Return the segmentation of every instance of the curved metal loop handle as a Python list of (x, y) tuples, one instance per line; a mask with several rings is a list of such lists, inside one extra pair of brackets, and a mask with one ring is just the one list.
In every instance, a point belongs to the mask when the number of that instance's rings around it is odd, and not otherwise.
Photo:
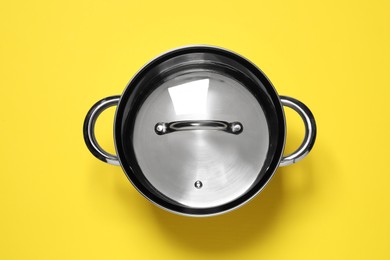
[(114, 165), (120, 165), (119, 161), (117, 156), (109, 153), (104, 150), (98, 143), (96, 139), (94, 130), (96, 121), (100, 114), (105, 110), (110, 107), (117, 105), (120, 99), (120, 96), (111, 96), (101, 100), (94, 104), (87, 114), (84, 123), (83, 129), (84, 139), (87, 146), (90, 151), (95, 157), (104, 162)]
[(297, 162), (303, 159), (309, 153), (313, 146), (315, 142), (316, 136), (316, 123), (313, 115), (309, 108), (304, 104), (298, 100), (287, 96), (280, 96), (281, 102), (283, 105), (291, 108), (297, 112), (300, 115), (304, 122), (305, 128), (305, 134), (304, 139), (302, 143), (296, 151), (289, 155), (282, 157), (280, 164), (280, 166), (287, 166)]
[(169, 133), (181, 131), (200, 130), (212, 130), (223, 131), (232, 134), (239, 135), (243, 130), (243, 125), (239, 122), (230, 122), (215, 120), (186, 120), (182, 121), (175, 121), (167, 123), (163, 122), (160, 122), (155, 125), (155, 130), (156, 134), (160, 135), (164, 135)]

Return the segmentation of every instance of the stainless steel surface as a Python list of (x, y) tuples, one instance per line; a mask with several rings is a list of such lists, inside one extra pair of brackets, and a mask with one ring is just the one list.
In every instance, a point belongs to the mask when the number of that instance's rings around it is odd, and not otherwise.
[(176, 121), (168, 123), (160, 122), (155, 125), (155, 130), (156, 134), (161, 135), (179, 131), (206, 130), (213, 130), (222, 131), (233, 134), (240, 134), (244, 128), (240, 122), (233, 122), (229, 123), (224, 121), (214, 120), (187, 120), (185, 121)]
[(114, 165), (120, 165), (119, 161), (117, 156), (109, 153), (104, 150), (98, 143), (96, 139), (94, 130), (96, 121), (100, 114), (106, 109), (113, 106), (117, 105), (120, 99), (120, 96), (111, 96), (113, 97), (108, 97), (97, 102), (90, 110), (87, 115), (85, 119), (84, 126), (84, 138), (87, 146), (93, 155), (99, 159), (107, 163)]
[(282, 157), (280, 164), (280, 166), (287, 166), (297, 162), (303, 159), (309, 153), (313, 146), (315, 141), (316, 135), (316, 123), (313, 115), (307, 106), (301, 102), (291, 97), (281, 96), (281, 103), (285, 106), (292, 108), (294, 110), (300, 115), (304, 122), (305, 128), (305, 134), (304, 139), (302, 143), (296, 151), (289, 155)]
[[(188, 73), (184, 75), (179, 75), (165, 82), (150, 94), (144, 102), (135, 119), (134, 131), (132, 136), (135, 154), (139, 165), (145, 177), (158, 191), (176, 202), (189, 207), (198, 208), (214, 207), (230, 202), (243, 194), (252, 186), (259, 175), (267, 155), (269, 144), (269, 132), (266, 118), (260, 105), (250, 92), (238, 82), (226, 76), (208, 71)], [(163, 131), (164, 126), (156, 128), (156, 122), (197, 121), (204, 120), (217, 120), (228, 122), (239, 122), (246, 128), (239, 135), (229, 134), (219, 131), (198, 130), (194, 131), (178, 131), (173, 134), (157, 135), (155, 131)], [(240, 126), (233, 125), (236, 131), (241, 131)]]

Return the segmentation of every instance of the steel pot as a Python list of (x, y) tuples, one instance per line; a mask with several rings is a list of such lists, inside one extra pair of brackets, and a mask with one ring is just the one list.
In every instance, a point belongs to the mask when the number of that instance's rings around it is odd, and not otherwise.
[[(312, 112), (301, 102), (288, 96), (279, 96), (269, 80), (260, 69), (243, 57), (224, 49), (208, 46), (192, 46), (176, 49), (165, 53), (149, 62), (134, 76), (121, 96), (110, 96), (99, 101), (89, 110), (84, 123), (84, 137), (87, 147), (95, 157), (110, 164), (121, 165), (128, 178), (140, 193), (155, 204), (169, 211), (180, 214), (194, 216), (209, 216), (229, 211), (243, 204), (260, 192), (269, 181), (278, 167), (292, 164), (304, 158), (314, 145), (316, 134), (316, 125)], [(110, 106), (117, 106), (114, 125), (114, 138), (117, 155), (110, 154), (100, 147), (94, 135), (94, 125), (100, 113)], [(297, 112), (303, 119), (305, 126), (305, 136), (302, 144), (296, 151), (287, 156), (282, 156), (286, 139), (286, 126), (283, 106), (288, 106)]]

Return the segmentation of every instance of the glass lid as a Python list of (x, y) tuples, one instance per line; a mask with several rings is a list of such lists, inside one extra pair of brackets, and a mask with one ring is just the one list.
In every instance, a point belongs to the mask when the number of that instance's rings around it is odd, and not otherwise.
[(145, 97), (135, 116), (131, 138), (135, 157), (145, 179), (156, 190), (177, 204), (193, 208), (209, 208), (229, 203), (246, 193), (261, 177), (268, 153), (270, 141), (270, 133), (265, 112), (257, 99), (242, 83), (227, 74), (205, 69), (180, 72), (173, 76), (160, 82), (158, 86)]

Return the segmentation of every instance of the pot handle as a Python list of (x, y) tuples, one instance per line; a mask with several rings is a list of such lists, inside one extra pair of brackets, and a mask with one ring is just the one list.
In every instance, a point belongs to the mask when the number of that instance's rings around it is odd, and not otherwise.
[(305, 134), (304, 139), (302, 143), (296, 151), (289, 155), (282, 157), (280, 164), (280, 166), (287, 166), (297, 162), (303, 159), (309, 153), (313, 146), (315, 142), (317, 129), (316, 128), (316, 122), (312, 113), (308, 107), (304, 104), (298, 100), (291, 97), (285, 96), (280, 96), (281, 101), (282, 105), (292, 108), (294, 110), (300, 115), (304, 122), (305, 128)]
[(114, 165), (120, 165), (119, 161), (117, 156), (109, 153), (104, 150), (98, 143), (96, 139), (94, 130), (96, 121), (99, 116), (102, 112), (108, 108), (119, 104), (120, 96), (111, 96), (103, 99), (95, 103), (88, 112), (85, 118), (83, 128), (83, 133), (85, 142), (89, 150), (95, 157), (104, 162)]

